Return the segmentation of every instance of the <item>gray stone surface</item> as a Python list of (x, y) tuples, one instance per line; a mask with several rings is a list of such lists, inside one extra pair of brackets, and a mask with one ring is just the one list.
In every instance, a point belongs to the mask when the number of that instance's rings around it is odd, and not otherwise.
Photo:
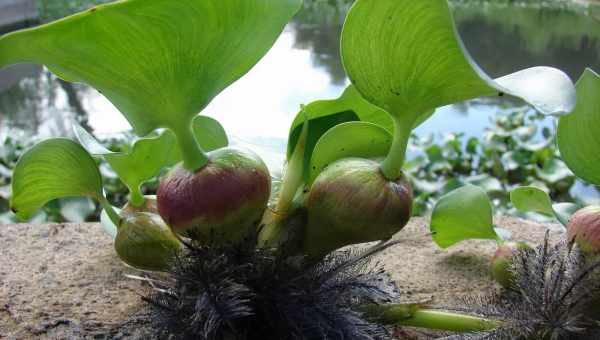
[[(139, 297), (149, 289), (140, 282), (126, 278), (124, 274), (140, 274), (135, 270), (124, 266), (115, 255), (110, 239), (98, 224), (63, 224), (41, 225), (16, 224), (0, 226), (0, 338), (15, 339), (150, 339), (152, 333), (145, 324), (143, 304)], [(416, 218), (395, 237), (403, 242), (379, 256), (409, 301), (427, 301), (434, 305), (448, 306), (455, 304), (457, 298), (474, 293), (489, 293), (497, 288), (490, 278), (488, 264), (495, 249), (492, 241), (469, 241), (446, 250), (438, 249), (431, 240), (425, 219)], [(515, 238), (535, 243), (542, 240), (547, 226), (512, 218), (498, 218), (496, 224), (512, 231)], [(552, 226), (552, 238), (560, 238), (562, 232), (559, 226)], [(403, 337), (407, 336), (406, 330), (398, 330)]]

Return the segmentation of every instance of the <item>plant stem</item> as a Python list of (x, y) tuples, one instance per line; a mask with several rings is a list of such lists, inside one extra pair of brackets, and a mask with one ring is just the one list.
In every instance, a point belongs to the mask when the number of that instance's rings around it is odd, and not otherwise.
[(287, 164), (278, 197), (274, 212), (267, 210), (264, 215), (262, 223), (264, 226), (260, 234), (259, 241), (261, 245), (269, 246), (273, 246), (277, 244), (282, 233), (282, 223), (290, 214), (293, 210), (293, 200), (297, 193), (303, 182), (304, 156), (305, 152), (306, 138), (308, 130), (308, 121), (305, 121), (302, 131), (289, 161)]
[(407, 114), (406, 118), (393, 116), (394, 126), (394, 134), (391, 149), (381, 165), (381, 171), (387, 179), (392, 181), (397, 179), (401, 176), (401, 172), (404, 161), (410, 135), (415, 120)]
[(290, 160), (287, 165), (283, 179), (281, 184), (281, 188), (275, 211), (279, 214), (284, 215), (289, 212), (294, 198), (303, 181), (304, 158), (308, 123), (305, 122), (302, 132)]
[(121, 219), (119, 215), (114, 209), (114, 208), (107, 199), (106, 196), (102, 195), (98, 198), (100, 204), (102, 207), (106, 212), (112, 222), (117, 228), (117, 229), (120, 227), (120, 223)]
[(476, 332), (492, 330), (500, 326), (502, 322), (494, 320), (463, 314), (437, 310), (425, 309), (421, 308), (417, 305), (370, 305), (364, 308), (364, 311), (370, 316), (385, 324), (394, 325), (415, 327), (456, 332)]
[(130, 190), (130, 203), (135, 207), (141, 207), (145, 202), (145, 198), (141, 191), (140, 185), (138, 185), (133, 188), (129, 188)]
[(205, 166), (209, 161), (208, 156), (198, 143), (194, 135), (191, 125), (186, 122), (179, 127), (171, 128), (171, 130), (175, 133), (183, 160), (184, 166), (188, 171), (194, 172)]

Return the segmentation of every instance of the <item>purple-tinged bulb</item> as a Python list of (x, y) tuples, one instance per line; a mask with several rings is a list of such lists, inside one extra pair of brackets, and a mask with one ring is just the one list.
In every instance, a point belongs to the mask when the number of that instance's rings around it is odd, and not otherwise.
[(169, 227), (164, 222), (159, 215), (145, 212), (127, 214), (121, 221), (114, 245), (115, 249), (121, 260), (133, 267), (144, 270), (161, 271), (167, 269), (170, 263), (176, 254), (182, 250), (182, 244)]
[(570, 218), (567, 230), (567, 239), (570, 244), (576, 244), (583, 253), (587, 255), (600, 255), (600, 206), (589, 206), (579, 210)]
[(308, 223), (304, 240), (304, 250), (310, 257), (319, 258), (334, 250), (347, 245), (389, 239), (406, 225), (411, 216), (411, 212), (413, 199), (412, 190), (407, 179), (403, 176), (394, 181), (387, 180), (380, 170), (380, 163), (367, 159), (349, 158), (337, 161), (328, 166), (317, 178), (311, 188), (306, 201), (306, 205), (308, 213)]
[(157, 193), (158, 211), (167, 224), (177, 233), (182, 233), (204, 242), (238, 242), (245, 238), (258, 224), (267, 206), (271, 189), (271, 179), (267, 167), (256, 154), (231, 148), (223, 148), (209, 153), (209, 163), (194, 173), (186, 169), (179, 163), (161, 180)]
[(491, 261), (491, 270), (492, 276), (503, 288), (510, 289), (514, 282), (514, 275), (510, 269), (513, 263), (514, 257), (519, 251), (530, 249), (532, 248), (524, 242), (509, 242), (499, 245)]

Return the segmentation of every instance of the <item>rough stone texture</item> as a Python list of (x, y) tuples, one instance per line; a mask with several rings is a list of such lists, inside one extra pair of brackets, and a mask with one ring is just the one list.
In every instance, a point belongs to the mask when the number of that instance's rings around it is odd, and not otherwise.
[[(491, 277), (489, 264), (496, 248), (495, 242), (488, 240), (473, 240), (460, 243), (445, 250), (438, 248), (433, 242), (429, 234), (428, 221), (424, 219), (414, 218), (405, 229), (396, 235), (395, 239), (402, 240), (402, 243), (386, 251), (380, 255), (386, 267), (401, 290), (414, 302), (426, 302), (438, 306), (452, 306), (457, 299), (474, 293), (488, 293), (497, 287)], [(494, 220), (497, 226), (511, 231), (514, 239), (525, 241), (533, 245), (541, 243), (547, 230), (551, 231), (551, 239), (556, 240), (564, 235), (564, 230), (562, 226), (550, 224), (542, 225), (528, 221), (509, 217), (501, 217)]]
[(93, 224), (74, 224), (34, 225), (20, 224), (0, 227), (0, 338), (17, 339), (66, 339), (97, 338), (142, 337), (141, 331), (122, 323), (135, 319), (141, 305), (138, 293), (144, 290), (139, 282), (126, 278), (124, 274), (129, 273), (136, 274), (135, 270), (125, 267), (115, 255), (110, 237), (103, 232), (100, 226)]
[[(143, 304), (138, 296), (149, 289), (137, 281), (127, 278), (124, 274), (140, 274), (135, 270), (124, 266), (115, 255), (110, 239), (97, 224), (70, 224), (36, 225), (19, 224), (0, 227), (0, 339), (150, 339), (152, 332), (145, 323)], [(428, 232), (426, 219), (416, 218), (395, 238), (402, 240), (401, 244), (379, 255), (410, 302), (425, 301), (438, 306), (449, 306), (459, 297), (474, 293), (488, 293), (497, 288), (490, 277), (488, 264), (495, 248), (493, 241), (469, 241), (446, 250), (440, 250), (434, 245)], [(555, 225), (544, 226), (530, 222), (511, 218), (496, 219), (497, 225), (512, 231), (516, 239), (540, 243), (548, 226), (554, 240), (562, 236), (562, 228)], [(397, 330), (405, 338), (413, 331)]]

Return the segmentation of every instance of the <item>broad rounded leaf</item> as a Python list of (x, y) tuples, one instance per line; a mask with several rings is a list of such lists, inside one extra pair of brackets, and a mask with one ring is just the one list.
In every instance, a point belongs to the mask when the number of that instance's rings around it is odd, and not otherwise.
[(561, 114), (571, 110), (575, 100), (573, 84), (563, 72), (551, 68), (541, 67), (524, 70), (494, 81), (487, 76), (469, 56), (458, 35), (446, 0), (415, 1), (411, 0), (357, 0), (348, 14), (343, 30), (341, 47), (344, 66), (352, 83), (365, 99), (382, 108), (401, 121), (414, 123), (424, 113), (441, 106), (481, 96), (505, 93), (522, 98), (538, 108), (543, 113)]
[(578, 96), (576, 108), (571, 114), (561, 118), (558, 125), (557, 140), (561, 155), (564, 161), (573, 172), (579, 177), (592, 184), (600, 185), (600, 88), (600, 76), (590, 69), (587, 69), (577, 84), (577, 94)]
[(199, 115), (193, 119), (193, 129), (195, 137), (199, 145), (206, 151), (213, 151), (220, 148), (227, 147), (229, 144), (229, 139), (223, 127), (216, 119), (207, 116)]
[(563, 115), (569, 113), (574, 109), (576, 102), (576, 92), (573, 84), (570, 78), (562, 71), (550, 67), (538, 66), (519, 71), (497, 79), (491, 84), (498, 90), (516, 97), (519, 97), (533, 106), (540, 112), (547, 115)]
[(451, 192), (443, 196), (435, 206), (432, 214), (430, 227), (433, 239), (440, 248), (447, 248), (459, 242), (470, 239), (485, 239), (498, 240), (499, 237), (494, 230), (492, 210), (492, 206), (490, 201), (484, 190), (474, 185), (467, 185)]
[(317, 143), (314, 149), (310, 163), (308, 185), (311, 185), (324, 168), (333, 162), (340, 159), (350, 157), (372, 158), (383, 157), (388, 153), (392, 143), (392, 136), (387, 130), (380, 126), (366, 122), (349, 122), (335, 126), (324, 134)]
[(510, 193), (510, 199), (515, 208), (522, 212), (535, 212), (550, 216), (554, 216), (554, 212), (552, 208), (552, 202), (548, 193), (536, 187), (530, 186), (522, 187), (517, 188)]
[(29, 219), (35, 212), (49, 201), (59, 198), (84, 196), (100, 200), (102, 196), (102, 180), (98, 169), (94, 160), (82, 146), (68, 139), (57, 138), (44, 141), (29, 149), (19, 160), (14, 170), (12, 181), (12, 194), (11, 207), (20, 219)]
[(191, 119), (225, 88), (243, 75), (262, 58), (271, 47), (288, 21), (301, 6), (302, 0), (125, 0), (95, 7), (89, 10), (49, 24), (4, 35), (0, 39), (0, 66), (22, 62), (44, 64), (55, 73), (66, 80), (87, 83), (103, 93), (125, 116), (140, 137), (158, 128), (166, 127), (176, 131), (188, 130)]

